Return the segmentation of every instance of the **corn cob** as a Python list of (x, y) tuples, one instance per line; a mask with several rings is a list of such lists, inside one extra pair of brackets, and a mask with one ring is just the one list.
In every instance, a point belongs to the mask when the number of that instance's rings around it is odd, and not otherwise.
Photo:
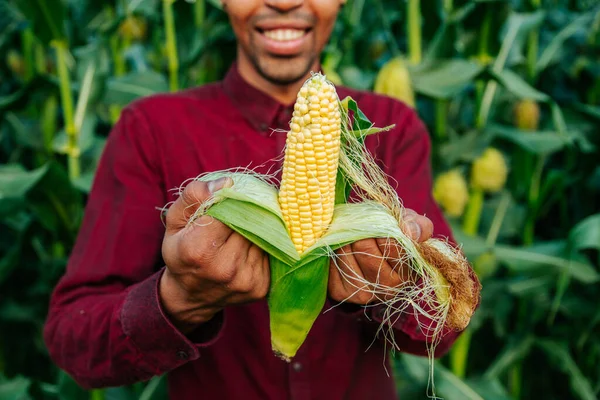
[(411, 79), (410, 73), (403, 59), (399, 57), (396, 57), (387, 62), (380, 70), (376, 78), (374, 85), (374, 92), (386, 95), (397, 99), (403, 102), (412, 108), (415, 108), (416, 101)]
[(513, 111), (514, 115), (514, 122), (516, 126), (520, 129), (525, 130), (534, 131), (538, 129), (540, 120), (540, 108), (537, 102), (533, 100), (526, 99), (518, 102), (515, 106)]
[(297, 251), (301, 253), (316, 242), (327, 229), (332, 219), (335, 199), (335, 189), (340, 147), (341, 120), (337, 97), (334, 87), (326, 81), (324, 76), (320, 75), (316, 78), (311, 80), (299, 91), (289, 132), (287, 138), (281, 185), (279, 195), (279, 201), (286, 226)]

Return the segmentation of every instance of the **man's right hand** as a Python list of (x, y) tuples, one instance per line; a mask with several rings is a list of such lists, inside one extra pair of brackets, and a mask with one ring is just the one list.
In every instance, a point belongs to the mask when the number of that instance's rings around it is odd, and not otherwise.
[(186, 335), (202, 323), (209, 321), (212, 317), (226, 306), (250, 302), (264, 298), (269, 288), (270, 278), (268, 255), (260, 248), (216, 219), (206, 216), (202, 216), (188, 226), (188, 219), (205, 200), (209, 199), (212, 194), (223, 187), (231, 186), (232, 182), (230, 178), (223, 178), (218, 180), (209, 182), (194, 181), (187, 185), (182, 194), (169, 208), (166, 218), (166, 230), (162, 247), (163, 258), (166, 265), (166, 269), (161, 279), (159, 291), (163, 308), (176, 327)]

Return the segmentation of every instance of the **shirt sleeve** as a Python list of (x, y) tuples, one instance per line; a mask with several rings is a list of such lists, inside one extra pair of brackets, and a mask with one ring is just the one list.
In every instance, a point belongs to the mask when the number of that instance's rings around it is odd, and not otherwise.
[[(375, 152), (383, 163), (383, 169), (392, 179), (392, 183), (401, 198), (404, 207), (414, 210), (418, 213), (426, 216), (432, 221), (434, 228), (433, 237), (444, 239), (456, 245), (450, 226), (445, 219), (441, 210), (433, 199), (432, 188), (431, 153), (431, 142), (426, 127), (413, 110), (397, 102), (389, 119), (397, 126), (386, 139), (380, 141)], [(418, 355), (427, 356), (431, 346), (432, 338), (431, 334), (435, 328), (431, 321), (421, 316), (417, 317), (413, 308), (410, 306), (396, 318), (391, 318), (391, 323), (395, 342), (401, 351)], [(433, 354), (437, 357), (444, 355), (450, 348), (461, 332), (444, 329)], [(370, 323), (377, 327), (385, 320), (386, 306), (370, 307)], [(473, 280), (478, 280), (472, 269), (469, 274)], [(423, 325), (429, 329), (423, 330)]]
[(84, 218), (64, 275), (54, 289), (44, 330), (44, 339), (52, 359), (85, 388), (126, 385), (162, 374), (200, 356), (201, 349), (217, 340), (225, 315), (219, 314), (193, 335), (186, 337), (173, 326), (162, 310), (158, 293), (158, 284), (163, 271), (160, 254), (164, 228), (161, 218), (161, 208), (168, 202), (159, 166), (157, 145), (147, 122), (139, 110), (131, 106), (124, 109), (122, 116), (109, 135), (88, 201)]

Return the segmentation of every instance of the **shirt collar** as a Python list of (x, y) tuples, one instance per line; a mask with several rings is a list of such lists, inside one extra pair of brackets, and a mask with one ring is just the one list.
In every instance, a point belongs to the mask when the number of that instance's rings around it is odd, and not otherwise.
[(234, 105), (254, 129), (261, 132), (266, 132), (273, 128), (278, 128), (284, 120), (289, 123), (294, 104), (284, 105), (279, 102), (265, 93), (247, 83), (239, 73), (237, 65), (235, 61), (229, 69), (223, 81), (223, 89)]

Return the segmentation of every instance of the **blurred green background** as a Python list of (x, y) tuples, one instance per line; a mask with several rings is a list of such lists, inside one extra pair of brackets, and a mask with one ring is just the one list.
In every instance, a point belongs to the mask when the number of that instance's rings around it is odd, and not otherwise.
[[(600, 7), (597, 0), (429, 0), (350, 0), (343, 9), (321, 63), (329, 78), (337, 83), (396, 96), (414, 107), (427, 125), (433, 141), (434, 193), (483, 283), (481, 308), (450, 354), (435, 362), (435, 394), (446, 399), (600, 399), (600, 139)], [(106, 139), (122, 108), (138, 97), (195, 86), (221, 79), (235, 55), (235, 40), (218, 1), (148, 0), (4, 0), (0, 7), (0, 399), (164, 399), (164, 381), (160, 378), (128, 387), (85, 392), (50, 362), (41, 335), (49, 294), (63, 271), (79, 226), (96, 165)], [(428, 392), (428, 360), (395, 353), (393, 370), (401, 399), (425, 399)]]

